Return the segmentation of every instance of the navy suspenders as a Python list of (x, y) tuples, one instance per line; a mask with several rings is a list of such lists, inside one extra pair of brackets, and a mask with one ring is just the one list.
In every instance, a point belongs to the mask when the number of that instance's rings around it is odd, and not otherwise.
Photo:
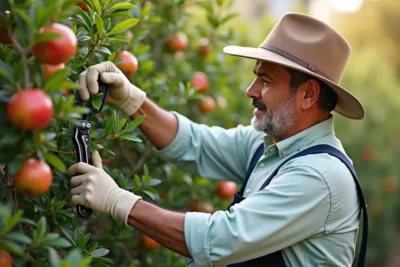
[[(317, 145), (308, 148), (290, 157), (280, 164), (266, 180), (259, 190), (264, 189), (278, 172), (281, 167), (289, 161), (297, 157), (314, 154), (326, 153), (339, 159), (344, 163), (351, 172), (356, 185), (356, 188), (363, 215), (363, 227), (362, 238), (358, 262), (358, 266), (361, 267), (365, 265), (368, 237), (368, 219), (366, 202), (354, 168), (349, 160), (340, 150), (328, 145)], [(245, 262), (229, 265), (231, 267), (244, 267), (267, 266), (279, 267), (285, 265), (281, 251), (278, 251), (271, 254)], [(257, 149), (251, 160), (248, 170), (247, 170), (245, 179), (240, 190), (235, 194), (234, 199), (228, 208), (228, 209), (233, 205), (240, 202), (244, 199), (243, 193), (252, 172), (264, 151), (264, 144), (261, 144)]]

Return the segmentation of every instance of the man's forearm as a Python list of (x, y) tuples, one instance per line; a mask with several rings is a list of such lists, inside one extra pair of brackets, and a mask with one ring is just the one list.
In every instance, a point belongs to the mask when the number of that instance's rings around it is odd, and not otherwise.
[(192, 258), (186, 244), (184, 232), (184, 226), (185, 214), (183, 213), (169, 211), (156, 206), (140, 199), (134, 206), (131, 211), (128, 218), (128, 224), (133, 227), (134, 227), (143, 232), (164, 246), (177, 253), (189, 258)]
[(136, 113), (132, 115), (132, 118), (136, 118), (141, 115), (145, 115), (145, 119), (139, 127), (150, 141), (159, 149), (161, 149), (167, 146), (172, 142), (176, 135), (178, 130), (178, 122), (175, 116), (169, 112), (164, 110), (147, 98), (143, 104)]

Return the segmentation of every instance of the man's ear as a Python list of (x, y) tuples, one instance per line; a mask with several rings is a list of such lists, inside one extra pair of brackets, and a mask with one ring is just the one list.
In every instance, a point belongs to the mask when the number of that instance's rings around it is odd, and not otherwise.
[(302, 89), (302, 109), (308, 109), (312, 107), (318, 100), (318, 99), (320, 92), (320, 87), (318, 82), (314, 79), (309, 79), (304, 85)]

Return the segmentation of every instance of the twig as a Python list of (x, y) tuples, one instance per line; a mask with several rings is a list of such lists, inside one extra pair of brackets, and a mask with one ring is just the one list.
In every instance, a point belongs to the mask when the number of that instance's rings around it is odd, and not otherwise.
[(63, 150), (52, 149), (48, 148), (49, 151), (56, 152), (62, 154), (74, 155), (76, 152), (74, 151), (61, 151)]
[(102, 40), (99, 36), (99, 39), (96, 38), (96, 40), (94, 44), (92, 46), (88, 52), (88, 53), (81, 61), (82, 63), (86, 61), (88, 58), (94, 51), (97, 47), (97, 45), (98, 47), (100, 42), (100, 45)]
[(124, 254), (125, 254), (129, 261), (130, 262), (134, 261), (133, 260), (132, 256), (130, 255), (130, 251), (126, 248), (124, 244), (121, 244), (121, 246), (123, 250)]
[(151, 151), (149, 150), (144, 151), (143, 153), (135, 165), (133, 169), (133, 172), (134, 174), (138, 172), (142, 167), (145, 161), (148, 157), (149, 155), (150, 157)]
[(30, 48), (23, 48), (19, 42), (18, 41), (16, 36), (17, 32), (15, 29), (10, 36), (10, 38), (15, 47), (20, 54), (21, 58), (22, 66), (23, 66), (24, 84), (25, 88), (29, 88), (30, 86), (30, 72), (27, 57), (28, 57), (29, 49)]
[(132, 170), (134, 170), (136, 166), (135, 165), (135, 164), (129, 155), (127, 151), (123, 145), (120, 141), (119, 146), (121, 150), (123, 155), (127, 161)]
[[(12, 198), (13, 202), (13, 204), (15, 211), (18, 211), (19, 209), (17, 199), (17, 195), (15, 190), (11, 190), (12, 194), (13, 194)], [(21, 229), (22, 231), (22, 227), (21, 225)]]
[(132, 160), (126, 149), (121, 142), (120, 144), (119, 142), (119, 146), (125, 159), (126, 159), (133, 172), (133, 174), (137, 173), (142, 167), (145, 161), (151, 153), (151, 151), (149, 150), (144, 151), (143, 153), (136, 163)]

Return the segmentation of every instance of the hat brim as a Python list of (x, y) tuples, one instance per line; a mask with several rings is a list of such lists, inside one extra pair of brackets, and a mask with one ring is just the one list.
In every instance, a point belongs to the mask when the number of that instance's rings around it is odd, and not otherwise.
[(236, 46), (226, 46), (223, 50), (226, 54), (253, 59), (257, 59), (266, 61), (274, 63), (297, 70), (304, 73), (308, 74), (319, 79), (324, 82), (333, 89), (336, 93), (338, 97), (338, 102), (334, 110), (340, 114), (346, 117), (351, 119), (360, 120), (364, 118), (365, 114), (364, 108), (357, 98), (345, 89), (339, 85), (320, 75), (315, 73), (308, 69), (274, 52), (265, 49), (259, 48), (246, 47)]

